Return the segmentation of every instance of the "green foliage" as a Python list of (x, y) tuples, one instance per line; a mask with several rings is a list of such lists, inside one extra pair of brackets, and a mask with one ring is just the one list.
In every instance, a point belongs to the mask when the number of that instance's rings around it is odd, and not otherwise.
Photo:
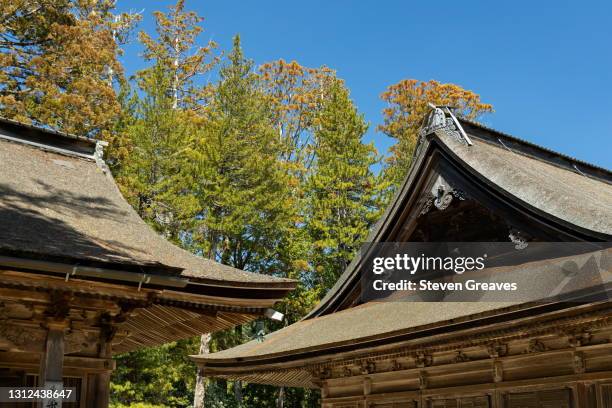
[(139, 405), (129, 405), (137, 403), (145, 402), (153, 406), (176, 407), (185, 407), (190, 405), (192, 400), (196, 369), (194, 364), (188, 359), (188, 355), (197, 353), (196, 342), (192, 339), (173, 342), (156, 348), (144, 349), (122, 355), (117, 357), (117, 368), (113, 374), (111, 389), (112, 402), (119, 408), (123, 405), (133, 407)]
[[(209, 408), (276, 408), (280, 389), (276, 387), (256, 384), (244, 384), (243, 389), (243, 398), (240, 402), (236, 400), (231, 389), (233, 385), (223, 381), (215, 381), (209, 383), (206, 394), (204, 407)], [(320, 394), (318, 390), (314, 390), (297, 388), (284, 388), (284, 406), (290, 408), (320, 408)]]
[(381, 204), (380, 199), (383, 185), (379, 177), (373, 173), (372, 168), (380, 159), (373, 144), (363, 144), (362, 139), (368, 127), (362, 115), (358, 113), (349, 96), (349, 92), (340, 81), (336, 80), (329, 90), (329, 96), (317, 118), (317, 129), (315, 133), (315, 162), (306, 183), (307, 211), (307, 228), (312, 245), (311, 262), (315, 269), (320, 287), (325, 291), (332, 286), (353, 257), (359, 246), (366, 238), (370, 227), (379, 216)]
[[(212, 69), (219, 60), (212, 54), (217, 46), (212, 40), (203, 46), (195, 46), (203, 29), (200, 23), (204, 20), (194, 12), (186, 11), (184, 7), (184, 0), (178, 0), (176, 4), (166, 13), (155, 11), (157, 37), (153, 38), (145, 32), (139, 32), (139, 38), (145, 47), (144, 56), (145, 60), (154, 62), (153, 69), (162, 70), (171, 80), (167, 91), (172, 100), (173, 109), (180, 107), (197, 110), (206, 98), (207, 88), (198, 87), (194, 83), (194, 79)], [(139, 75), (144, 75), (152, 68), (146, 68)]]
[(187, 215), (194, 221), (190, 237), (195, 250), (207, 254), (223, 263), (239, 268), (263, 273), (282, 274), (282, 270), (275, 258), (275, 254), (295, 212), (289, 188), (291, 178), (278, 157), (282, 146), (271, 125), (270, 114), (266, 100), (260, 89), (257, 75), (252, 70), (252, 63), (244, 58), (240, 45), (240, 39), (236, 37), (228, 61), (220, 70), (220, 80), (213, 93), (202, 124), (202, 131), (197, 134), (182, 166), (183, 174), (187, 184), (193, 186), (193, 196), (197, 201), (195, 213)]
[(126, 125), (123, 131), (128, 141), (129, 153), (129, 160), (122, 160), (121, 165), (115, 169), (115, 174), (124, 195), (137, 211), (142, 218), (148, 221), (168, 238), (178, 243), (180, 226), (177, 216), (184, 203), (185, 194), (179, 194), (175, 186), (179, 182), (180, 158), (190, 142), (191, 135), (195, 128), (189, 119), (188, 113), (173, 108), (173, 99), (166, 93), (172, 79), (161, 69), (152, 69), (139, 78), (138, 84), (140, 89), (147, 92), (135, 101), (133, 118)]
[[(396, 141), (381, 176), (372, 171), (382, 160), (373, 146), (362, 141), (368, 125), (353, 103), (343, 82), (328, 67), (308, 68), (295, 62), (275, 61), (254, 69), (253, 62), (244, 57), (239, 36), (218, 71), (213, 41), (200, 46), (201, 17), (185, 9), (184, 0), (180, 0), (165, 13), (155, 12), (157, 36), (139, 33), (148, 66), (127, 81), (117, 57), (138, 15), (123, 14), (116, 20), (113, 0), (23, 0), (0, 2), (0, 115), (110, 141), (106, 158), (125, 196), (142, 218), (168, 239), (192, 252), (241, 269), (299, 280), (298, 288), (276, 307), (287, 316), (284, 323), (263, 320), (214, 334), (208, 346), (213, 353), (251, 340), (261, 330), (267, 333), (303, 318), (332, 286), (360, 246), (391, 193), (402, 180), (411, 163), (419, 125), (429, 109), (427, 102), (458, 106), (458, 114), (472, 119), (493, 109), (477, 95), (454, 84), (405, 80), (389, 87), (382, 97), (388, 103), (380, 129)], [(188, 407), (192, 406), (197, 368), (186, 356), (199, 352), (200, 339), (189, 339), (118, 356), (112, 383), (112, 408)], [(206, 407), (276, 407), (281, 388), (207, 378)], [(286, 407), (319, 407), (319, 391), (288, 388), (281, 390)], [(203, 86), (197, 78), (205, 74), (217, 74), (217, 79)]]

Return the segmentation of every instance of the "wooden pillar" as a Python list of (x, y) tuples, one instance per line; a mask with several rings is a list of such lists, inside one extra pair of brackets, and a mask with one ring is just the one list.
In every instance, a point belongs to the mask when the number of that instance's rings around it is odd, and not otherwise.
[[(87, 402), (86, 406), (93, 408), (108, 408), (110, 401), (110, 380), (112, 371), (112, 367), (109, 367), (108, 371), (90, 375), (87, 382), (88, 383), (86, 400)], [(110, 358), (112, 354), (110, 342), (104, 341), (100, 344), (99, 357), (106, 358)]]
[(492, 398), (491, 405), (492, 403), (492, 408), (503, 408), (504, 406), (504, 396), (501, 390), (495, 389), (493, 393)]
[[(61, 389), (63, 386), (63, 371), (64, 349), (64, 334), (68, 323), (63, 322), (50, 322), (47, 324), (48, 330), (44, 352), (41, 357), (39, 377), (39, 386), (48, 389)], [(57, 408), (61, 408), (62, 403), (62, 399), (55, 399), (51, 401), (47, 400), (43, 401), (43, 406), (51, 405)]]
[(89, 408), (106, 408), (109, 406), (110, 394), (110, 386), (111, 370), (102, 373), (90, 374), (87, 379), (87, 385), (86, 406)]
[(370, 377), (365, 377), (363, 380), (363, 395), (366, 396), (370, 395), (372, 390), (372, 381)]
[(108, 372), (97, 374), (96, 395), (96, 399), (95, 404), (91, 407), (96, 408), (108, 408), (110, 400), (110, 383), (111, 373), (109, 370)]

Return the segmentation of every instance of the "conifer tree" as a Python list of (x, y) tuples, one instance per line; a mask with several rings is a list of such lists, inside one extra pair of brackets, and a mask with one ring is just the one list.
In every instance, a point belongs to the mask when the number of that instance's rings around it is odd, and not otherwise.
[(188, 173), (197, 177), (191, 182), (198, 183), (195, 190), (199, 208), (194, 218), (201, 236), (194, 235), (194, 241), (207, 246), (200, 249), (219, 261), (238, 268), (266, 273), (278, 273), (274, 265), (263, 260), (274, 259), (274, 251), (294, 212), (289, 190), (292, 181), (279, 158), (282, 147), (271, 124), (270, 111), (251, 62), (244, 57), (240, 43), (240, 38), (236, 36), (227, 63), (220, 69), (220, 81), (215, 90), (205, 115), (202, 130), (195, 138), (194, 145), (184, 169)]
[(373, 145), (363, 143), (363, 139), (368, 127), (363, 117), (357, 110), (350, 98), (348, 91), (341, 81), (336, 80), (331, 87), (329, 97), (316, 121), (317, 127), (315, 134), (315, 153), (316, 157), (311, 174), (307, 180), (306, 191), (308, 205), (307, 227), (313, 247), (311, 262), (316, 271), (321, 289), (326, 290), (332, 286), (366, 238), (369, 228), (379, 215), (382, 185), (380, 178), (374, 174), (372, 168), (380, 159)]
[[(293, 222), (296, 212), (290, 187), (294, 182), (280, 158), (283, 147), (272, 124), (269, 101), (262, 91), (259, 77), (253, 71), (253, 63), (244, 57), (239, 39), (236, 35), (227, 63), (220, 70), (220, 79), (211, 95), (208, 106), (204, 113), (200, 132), (195, 134), (182, 169), (185, 184), (193, 186), (194, 201), (188, 208), (194, 213), (184, 214), (183, 218), (192, 220), (189, 241), (193, 250), (225, 264), (241, 269), (262, 273), (285, 275), (288, 269), (277, 255)], [(225, 344), (239, 344), (245, 340), (242, 329), (212, 336), (215, 343), (223, 336)], [(239, 383), (235, 389), (237, 395), (241, 395)], [(196, 407), (201, 402), (195, 401)]]
[(187, 113), (173, 108), (173, 100), (168, 91), (172, 80), (163, 69), (155, 68), (139, 79), (139, 88), (147, 92), (138, 99), (134, 108), (134, 118), (125, 128), (131, 147), (129, 157), (116, 171), (116, 177), (124, 195), (142, 217), (167, 238), (179, 243), (180, 221), (178, 213), (182, 212), (183, 195), (176, 193), (189, 187), (181, 184), (182, 188), (178, 189), (181, 158), (187, 146), (194, 128)]
[(144, 58), (152, 64), (135, 75), (138, 92), (132, 92), (124, 82), (120, 94), (123, 111), (118, 118), (116, 133), (121, 133), (122, 137), (115, 141), (110, 158), (123, 193), (137, 210), (140, 216), (148, 221), (168, 238), (180, 244), (185, 244), (178, 239), (182, 229), (181, 216), (190, 211), (191, 185), (184, 185), (189, 180), (180, 178), (180, 166), (201, 120), (196, 114), (201, 108), (202, 96), (207, 92), (197, 83), (197, 77), (211, 69), (216, 61), (211, 55), (216, 44), (209, 42), (204, 48), (196, 45), (202, 30), (200, 24), (203, 19), (194, 12), (184, 11), (184, 0), (180, 0), (166, 13), (155, 11), (157, 38), (153, 38), (145, 32), (140, 32), (139, 37), (144, 47)]
[[(185, 10), (184, 0), (178, 0), (176, 4), (166, 13), (158, 11), (154, 12), (156, 24), (157, 38), (152, 37), (144, 31), (139, 33), (140, 40), (145, 47), (144, 56), (145, 60), (153, 61), (155, 69), (161, 69), (170, 79), (168, 92), (172, 100), (172, 108), (180, 107), (198, 110), (206, 97), (208, 89), (195, 83), (196, 78), (212, 69), (219, 60), (213, 53), (218, 44), (210, 41), (204, 46), (196, 46), (199, 38), (203, 31), (201, 24), (204, 19), (194, 12)], [(140, 75), (145, 75), (149, 69), (145, 69)]]

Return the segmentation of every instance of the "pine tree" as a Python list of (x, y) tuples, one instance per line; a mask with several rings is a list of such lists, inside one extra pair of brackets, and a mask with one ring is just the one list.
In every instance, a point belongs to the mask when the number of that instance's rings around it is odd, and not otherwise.
[(272, 126), (269, 107), (260, 87), (258, 78), (252, 69), (252, 62), (244, 58), (238, 37), (234, 38), (234, 47), (228, 57), (228, 63), (220, 69), (220, 80), (207, 109), (202, 131), (196, 138), (189, 162), (193, 167), (185, 169), (195, 176), (194, 183), (199, 183), (196, 194), (200, 208), (194, 218), (202, 232), (202, 236), (194, 236), (194, 241), (208, 246), (201, 248), (202, 252), (211, 254), (213, 258), (237, 268), (275, 274), (278, 270), (269, 260), (274, 258), (274, 251), (294, 212), (289, 189), (292, 181), (279, 157), (282, 147)]
[(201, 110), (202, 95), (208, 92), (196, 84), (197, 76), (205, 73), (213, 67), (217, 60), (211, 56), (215, 45), (211, 41), (204, 47), (195, 46), (203, 29), (200, 25), (203, 19), (195, 13), (184, 10), (184, 1), (180, 0), (166, 13), (155, 11), (156, 30), (158, 35), (155, 39), (143, 32), (138, 35), (144, 47), (144, 60), (153, 63), (135, 75), (138, 92), (132, 92), (124, 82), (119, 95), (123, 110), (118, 117), (116, 133), (123, 135), (115, 140), (111, 150), (110, 160), (124, 194), (137, 210), (140, 216), (148, 221), (168, 238), (179, 244), (185, 244), (178, 238), (183, 226), (180, 219), (192, 210), (191, 185), (185, 185), (188, 179), (181, 179), (180, 166), (202, 119), (195, 114)]
[[(227, 61), (220, 71), (220, 81), (215, 87), (203, 116), (201, 131), (194, 135), (192, 146), (182, 169), (184, 184), (193, 186), (195, 201), (193, 214), (184, 214), (184, 218), (193, 220), (189, 236), (192, 249), (225, 264), (241, 269), (277, 275), (286, 275), (287, 268), (278, 256), (288, 231), (292, 227), (296, 213), (290, 186), (295, 182), (280, 157), (284, 146), (273, 128), (268, 98), (262, 92), (259, 78), (253, 71), (253, 63), (244, 57), (238, 35)], [(239, 344), (246, 339), (242, 329), (213, 335), (213, 342), (218, 343), (222, 337), (225, 344)], [(239, 382), (235, 387), (235, 395), (242, 395)]]
[[(201, 24), (204, 19), (194, 12), (185, 10), (184, 0), (178, 0), (176, 4), (166, 13), (158, 11), (154, 12), (156, 23), (157, 39), (144, 32), (139, 32), (139, 38), (145, 47), (144, 56), (145, 60), (154, 62), (155, 69), (161, 70), (170, 78), (169, 93), (172, 99), (172, 108), (180, 107), (197, 110), (201, 108), (208, 92), (208, 88), (199, 86), (195, 82), (196, 78), (211, 70), (219, 60), (213, 54), (217, 44), (210, 40), (205, 46), (195, 46), (203, 30)], [(140, 72), (141, 76), (146, 75), (150, 68)]]
[(373, 172), (372, 167), (380, 161), (373, 144), (364, 144), (362, 140), (368, 127), (362, 115), (358, 113), (350, 98), (348, 89), (337, 79), (330, 89), (330, 96), (317, 119), (315, 151), (316, 157), (311, 174), (307, 181), (306, 192), (308, 203), (307, 227), (313, 244), (313, 250), (311, 262), (316, 271), (321, 289), (326, 290), (332, 286), (343, 271), (367, 236), (368, 230), (380, 213), (381, 180)]
[(131, 147), (129, 157), (116, 172), (116, 177), (124, 195), (142, 217), (166, 237), (180, 244), (179, 237), (181, 226), (178, 214), (183, 212), (184, 196), (178, 192), (188, 187), (183, 185), (181, 189), (176, 189), (180, 174), (181, 156), (186, 150), (194, 128), (187, 113), (173, 108), (173, 99), (168, 92), (172, 79), (161, 69), (154, 69), (139, 80), (139, 88), (147, 92), (137, 100), (134, 113), (134, 120), (124, 128)]

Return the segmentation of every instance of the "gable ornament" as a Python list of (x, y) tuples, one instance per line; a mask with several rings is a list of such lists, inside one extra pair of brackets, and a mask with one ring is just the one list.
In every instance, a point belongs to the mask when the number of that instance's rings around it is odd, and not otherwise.
[(432, 108), (429, 114), (424, 121), (418, 133), (419, 137), (422, 138), (434, 132), (441, 132), (465, 145), (470, 146), (473, 144), (463, 128), (451, 110), (456, 108), (455, 107), (447, 106), (437, 106), (430, 103), (428, 105)]

